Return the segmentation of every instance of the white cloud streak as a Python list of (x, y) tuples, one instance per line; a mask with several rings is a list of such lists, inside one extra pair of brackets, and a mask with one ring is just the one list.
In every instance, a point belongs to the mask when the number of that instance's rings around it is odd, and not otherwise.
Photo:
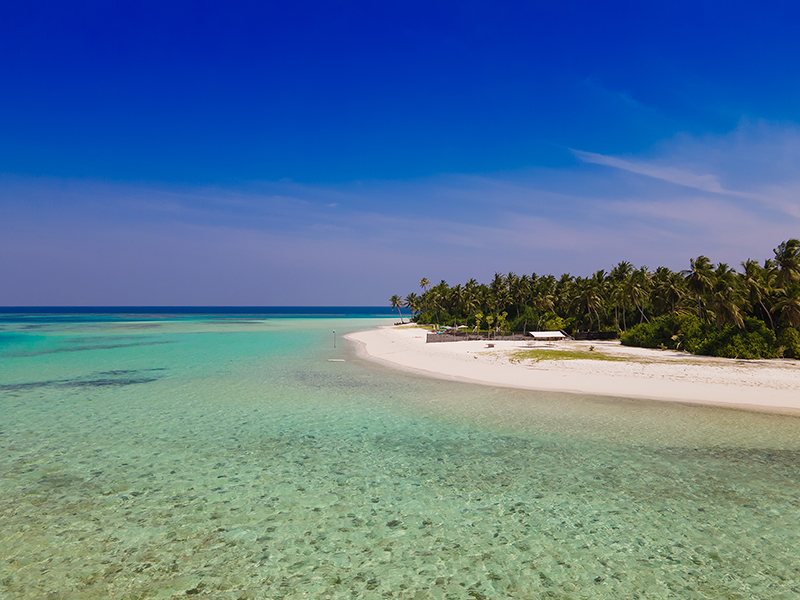
[(573, 150), (573, 154), (584, 162), (608, 166), (687, 187), (711, 193), (740, 195), (738, 193), (723, 189), (716, 176), (708, 174), (704, 175), (698, 175), (672, 167), (655, 165), (643, 162), (635, 162), (585, 151)]

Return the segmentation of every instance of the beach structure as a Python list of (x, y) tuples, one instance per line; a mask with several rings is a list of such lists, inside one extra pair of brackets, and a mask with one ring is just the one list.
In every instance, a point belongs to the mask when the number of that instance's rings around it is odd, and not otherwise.
[(552, 345), (552, 342), (557, 341), (565, 341), (572, 338), (561, 330), (557, 331), (531, 332), (527, 332), (534, 338), (528, 345), (532, 345), (535, 343), (540, 341), (544, 342), (548, 345)]

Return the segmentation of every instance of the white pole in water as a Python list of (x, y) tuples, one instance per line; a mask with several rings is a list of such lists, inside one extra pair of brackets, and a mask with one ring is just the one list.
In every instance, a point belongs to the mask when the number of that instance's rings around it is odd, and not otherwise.
[(334, 350), (336, 347), (336, 333), (334, 329), (333, 331), (333, 344)]

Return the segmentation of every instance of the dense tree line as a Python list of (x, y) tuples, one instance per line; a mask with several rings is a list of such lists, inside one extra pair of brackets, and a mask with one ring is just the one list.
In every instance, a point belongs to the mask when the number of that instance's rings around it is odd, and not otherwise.
[(662, 267), (652, 270), (623, 261), (608, 271), (600, 270), (588, 277), (496, 273), (490, 284), (479, 283), (474, 279), (450, 287), (444, 280), (434, 286), (426, 279), (420, 280), (420, 293), (411, 292), (404, 298), (393, 296), (390, 302), (397, 311), (407, 307), (416, 322), (425, 324), (464, 325), (471, 329), (500, 332), (562, 329), (570, 333), (581, 331), (616, 331), (625, 344), (670, 347), (706, 354), (749, 357), (786, 355), (800, 357), (800, 239), (789, 239), (773, 250), (774, 256), (762, 263), (747, 259), (738, 271), (723, 263), (713, 264), (705, 255), (691, 259), (688, 269), (678, 272)]

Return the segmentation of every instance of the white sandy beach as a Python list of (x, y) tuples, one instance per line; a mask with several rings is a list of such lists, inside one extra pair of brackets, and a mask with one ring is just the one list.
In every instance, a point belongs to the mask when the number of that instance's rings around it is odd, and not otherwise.
[(433, 377), (504, 387), (735, 406), (748, 409), (800, 414), (800, 360), (766, 360), (750, 361), (701, 357), (679, 352), (625, 347), (616, 342), (558, 342), (548, 346), (541, 342), (533, 344), (532, 348), (588, 351), (591, 345), (598, 357), (617, 357), (625, 360), (576, 359), (564, 360), (512, 360), (514, 352), (530, 349), (528, 343), (520, 341), (498, 341), (492, 349), (485, 341), (426, 343), (426, 330), (413, 326), (390, 326), (346, 335), (346, 338), (357, 343), (360, 356), (400, 369)]

